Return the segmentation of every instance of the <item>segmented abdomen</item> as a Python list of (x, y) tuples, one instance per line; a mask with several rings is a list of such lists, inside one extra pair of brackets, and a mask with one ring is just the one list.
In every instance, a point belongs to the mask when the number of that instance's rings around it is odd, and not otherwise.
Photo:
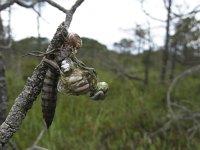
[(57, 88), (58, 78), (58, 74), (54, 73), (49, 70), (48, 70), (43, 84), (42, 93), (41, 98), (42, 96), (42, 106), (43, 118), (46, 124), (46, 125), (48, 129), (53, 120), (56, 106), (57, 96)]

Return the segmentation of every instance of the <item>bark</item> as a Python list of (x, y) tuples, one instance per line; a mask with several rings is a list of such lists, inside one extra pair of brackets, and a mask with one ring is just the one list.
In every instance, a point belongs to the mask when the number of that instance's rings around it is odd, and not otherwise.
[(166, 72), (167, 68), (168, 57), (169, 53), (169, 37), (170, 39), (169, 31), (170, 27), (171, 15), (171, 10), (172, 0), (168, 0), (167, 15), (166, 30), (165, 47), (164, 45), (163, 55), (162, 62), (163, 60), (161, 72), (160, 79), (162, 83), (165, 81)]
[(7, 93), (6, 82), (5, 73), (5, 69), (3, 59), (0, 53), (0, 124), (2, 124), (6, 117), (7, 111), (6, 113), (7, 109)]
[(5, 121), (0, 127), (0, 148), (7, 142), (16, 131), (18, 129), (26, 115), (27, 111), (31, 108), (34, 101), (37, 97), (41, 90), (43, 83), (44, 78), (46, 73), (47, 67), (46, 68), (42, 62), (35, 70), (31, 78), (28, 78), (27, 82), (23, 90), (20, 95), (16, 98), (15, 103), (12, 107)]
[(5, 71), (3, 59), (0, 53), (0, 124), (2, 124), (2, 123), (5, 119), (6, 115), (7, 101), (6, 82), (5, 75)]

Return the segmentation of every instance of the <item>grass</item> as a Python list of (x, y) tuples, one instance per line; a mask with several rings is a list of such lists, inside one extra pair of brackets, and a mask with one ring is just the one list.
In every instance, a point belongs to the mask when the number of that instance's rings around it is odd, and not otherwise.
[[(108, 70), (101, 68), (97, 68), (99, 80), (109, 82), (110, 89), (107, 98), (103, 101), (93, 101), (88, 98), (88, 96), (80, 96), (78, 97), (59, 94), (55, 117), (52, 125), (48, 131), (44, 135), (39, 144), (41, 146), (49, 149), (50, 150), (130, 150), (134, 149), (141, 150), (155, 150), (159, 149), (168, 150), (191, 150), (200, 149), (198, 139), (200, 138), (199, 133), (192, 138), (189, 138), (187, 132), (184, 130), (179, 131), (177, 125), (173, 125), (170, 129), (163, 133), (151, 137), (150, 134), (156, 131), (164, 125), (168, 120), (168, 113), (166, 105), (166, 93), (168, 85), (162, 85), (157, 81), (154, 80), (158, 77), (158, 72), (154, 71), (150, 73), (151, 76), (150, 85), (146, 86), (137, 81), (126, 80), (118, 77)], [(29, 147), (33, 144), (43, 125), (40, 95), (35, 102), (31, 110), (29, 111), (20, 128), (13, 136), (13, 141), (16, 143), (20, 150), (23, 150)], [(33, 61), (24, 60), (22, 68), (23, 75), (19, 78), (10, 70), (7, 71), (7, 76), (9, 99), (9, 107), (11, 107), (15, 98), (16, 98), (22, 89), (26, 79), (31, 73), (38, 61)], [(199, 80), (197, 75), (189, 77), (185, 80), (179, 83), (173, 93), (173, 97), (177, 100), (192, 99), (191, 102), (195, 105), (199, 105)]]

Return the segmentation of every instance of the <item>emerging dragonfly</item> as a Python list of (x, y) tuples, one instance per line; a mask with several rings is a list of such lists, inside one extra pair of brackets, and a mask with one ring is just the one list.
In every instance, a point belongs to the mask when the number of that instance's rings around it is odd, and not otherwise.
[(90, 95), (91, 99), (95, 100), (104, 99), (106, 94), (108, 90), (108, 84), (105, 82), (97, 82), (97, 75), (93, 68), (90, 68), (88, 67), (83, 63), (77, 59), (75, 55), (72, 56), (74, 57), (66, 58), (66, 59), (62, 61), (61, 68), (61, 75), (60, 79), (58, 83), (58, 88), (57, 86), (58, 91), (65, 94), (76, 95), (81, 95), (85, 94), (90, 93)]
[(58, 58), (56, 59), (61, 59), (60, 64), (56, 64), (55, 62), (51, 61), (48, 60), (50, 59), (44, 59), (45, 63), (47, 63), (51, 68), (55, 68), (48, 70), (48, 71), (45, 78), (42, 91), (42, 107), (43, 117), (45, 121), (47, 128), (50, 126), (53, 120), (56, 107), (57, 95), (57, 90), (62, 93), (72, 95), (79, 95), (88, 94), (89, 92), (89, 96), (94, 100), (99, 100), (104, 99), (108, 90), (108, 84), (105, 82), (98, 82), (97, 79), (97, 73), (93, 70), (95, 69), (87, 67), (84, 63), (77, 59), (75, 55), (76, 55), (77, 51), (82, 45), (82, 41), (79, 35), (75, 33), (69, 33), (68, 36), (68, 41), (66, 42), (66, 46), (61, 47), (63, 48), (67, 48), (69, 53), (64, 59)]

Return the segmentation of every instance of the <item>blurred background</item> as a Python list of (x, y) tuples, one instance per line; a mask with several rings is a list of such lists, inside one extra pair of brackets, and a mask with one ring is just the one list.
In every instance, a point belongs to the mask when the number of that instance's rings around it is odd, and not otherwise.
[[(45, 133), (39, 144), (42, 147), (52, 150), (158, 150), (200, 150), (199, 142), (200, 136), (200, 73), (200, 23), (199, 19), (200, 5), (200, 0), (127, 0), (110, 1), (85, 0), (75, 13), (69, 31), (78, 33), (83, 41), (83, 46), (78, 52), (78, 58), (88, 66), (94, 68), (97, 72), (99, 81), (106, 81), (109, 85), (109, 91), (105, 100), (101, 101), (93, 101), (87, 96), (70, 96), (59, 93), (55, 117), (50, 129)], [(4, 9), (5, 5), (12, 1), (1, 0), (0, 13), (0, 107), (0, 123), (2, 123), (29, 76), (40, 61), (41, 57), (23, 56), (33, 51), (45, 51), (58, 26), (65, 18), (65, 14), (49, 4), (44, 0), (29, 0), (17, 1)], [(41, 107), (41, 100), (40, 95), (24, 120), (21, 127), (14, 135), (12, 139), (18, 149), (23, 150), (31, 146), (35, 141), (43, 126)], [(55, 2), (66, 8), (70, 8), (75, 0), (59, 0)]]

